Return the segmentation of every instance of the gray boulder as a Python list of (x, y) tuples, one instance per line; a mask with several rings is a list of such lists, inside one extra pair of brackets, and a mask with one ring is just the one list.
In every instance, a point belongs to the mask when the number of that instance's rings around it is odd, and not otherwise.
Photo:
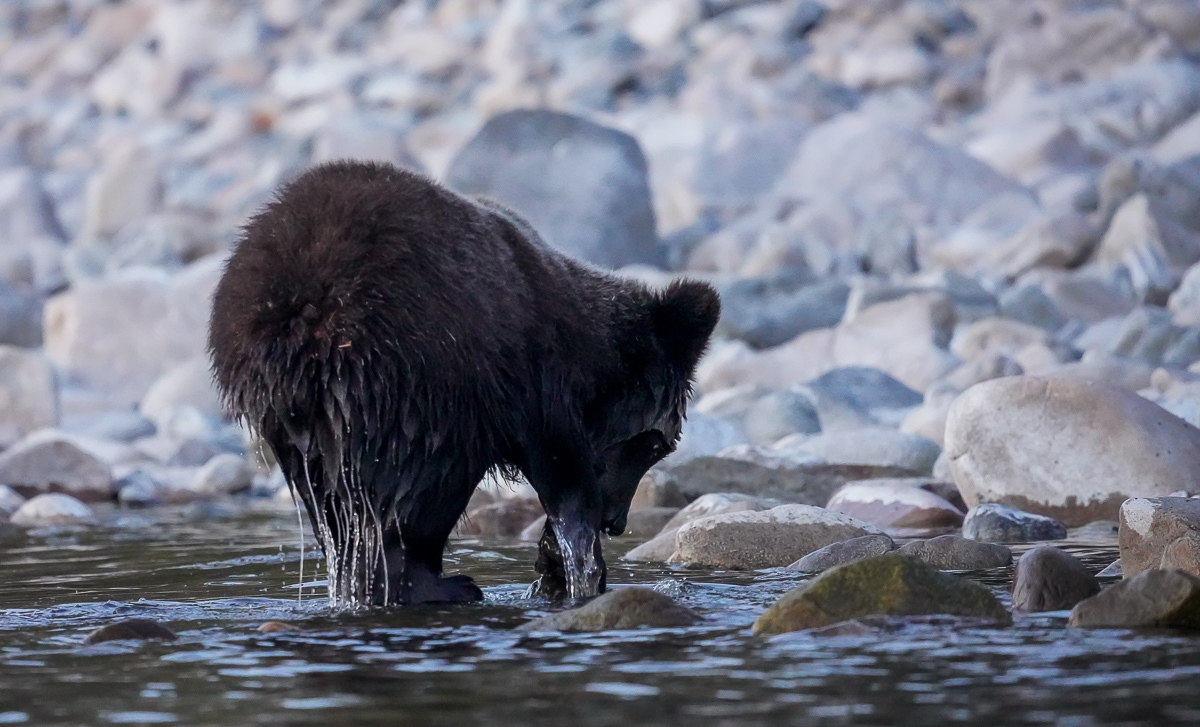
[(981, 542), (1000, 543), (1011, 543), (1051, 540), (1060, 540), (1067, 537), (1067, 528), (1059, 521), (1049, 517), (1023, 512), (1017, 509), (993, 503), (977, 505), (968, 511), (962, 527), (964, 537)]
[(1072, 627), (1113, 628), (1163, 627), (1195, 629), (1200, 627), (1200, 577), (1178, 570), (1147, 570), (1130, 577), (1079, 603), (1072, 610), (1067, 624)]
[(1180, 497), (1132, 498), (1121, 506), (1118, 539), (1123, 575), (1127, 578), (1146, 570), (1157, 569), (1178, 569), (1200, 575), (1200, 500)]
[(637, 587), (625, 587), (611, 590), (579, 608), (555, 613), (521, 625), (518, 630), (529, 632), (546, 631), (586, 632), (635, 629), (640, 628), (681, 628), (693, 625), (701, 621), (700, 616), (661, 593), (647, 588)]
[(576, 116), (544, 110), (518, 110), (494, 116), (452, 161), (446, 175), (447, 184), (463, 194), (489, 196), (522, 214), (548, 243), (575, 257), (612, 269), (639, 262), (661, 267), (666, 262), (657, 235), (644, 155), (634, 138), (622, 132), (603, 127)]
[(953, 535), (943, 535), (931, 539), (908, 542), (899, 548), (901, 552), (918, 558), (932, 566), (941, 570), (979, 570), (1002, 567), (1012, 563), (1011, 551), (1005, 546), (978, 542)]
[(810, 553), (788, 566), (787, 570), (797, 571), (805, 573), (820, 573), (837, 566), (875, 556), (894, 550), (896, 545), (889, 536), (882, 534), (873, 534), (859, 537), (828, 545)]
[(1029, 612), (1057, 611), (1071, 608), (1081, 601), (1100, 592), (1100, 584), (1082, 562), (1065, 551), (1057, 548), (1042, 546), (1028, 551), (1018, 560), (1012, 592), (1012, 605), (1014, 609)]

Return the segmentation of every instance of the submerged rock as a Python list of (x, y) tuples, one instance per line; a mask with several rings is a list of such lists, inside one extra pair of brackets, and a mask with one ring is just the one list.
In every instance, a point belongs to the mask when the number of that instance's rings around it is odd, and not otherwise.
[(1061, 540), (1067, 536), (1067, 528), (1059, 521), (1049, 517), (1028, 513), (999, 504), (990, 503), (979, 505), (969, 510), (962, 526), (963, 536), (969, 539), (984, 542), (1023, 542), (1053, 540)]
[(176, 634), (165, 626), (151, 619), (130, 619), (103, 626), (91, 632), (84, 640), (84, 644), (88, 645), (117, 640), (159, 640), (172, 641), (177, 638)]
[(894, 541), (884, 533), (863, 536), (840, 542), (831, 544), (810, 553), (787, 567), (788, 570), (810, 573), (821, 573), (834, 567), (893, 551), (896, 547)]
[(275, 620), (263, 623), (255, 630), (262, 633), (273, 633), (299, 631), (299, 627), (292, 624)]
[(1074, 627), (1128, 628), (1139, 627), (1173, 627), (1193, 629), (1200, 628), (1200, 577), (1178, 570), (1146, 570), (1120, 582), (1075, 606), (1070, 615), (1068, 625)]
[(905, 544), (898, 550), (902, 553), (915, 557), (940, 570), (981, 570), (1006, 566), (1012, 562), (1012, 553), (1006, 546), (978, 542), (953, 535), (943, 535), (931, 539), (914, 541)]
[(787, 566), (802, 557), (826, 545), (865, 535), (880, 533), (874, 527), (845, 515), (809, 505), (784, 505), (764, 511), (731, 513), (709, 516), (683, 526), (676, 535), (676, 551), (668, 562), (699, 566), (740, 570)]
[(1071, 608), (1081, 601), (1100, 592), (1100, 584), (1082, 562), (1065, 551), (1054, 547), (1042, 546), (1031, 550), (1022, 555), (1017, 564), (1012, 593), (1012, 609), (1030, 612), (1056, 611)]
[(940, 573), (917, 558), (898, 552), (891, 552), (831, 569), (790, 591), (769, 607), (753, 624), (754, 634), (772, 634), (822, 627), (839, 622), (871, 615), (924, 615), (941, 614), (969, 617), (983, 617), (1006, 623), (1012, 618), (986, 586), (953, 575)]
[(1200, 576), (1200, 500), (1180, 497), (1134, 498), (1124, 503), (1120, 512), (1119, 540), (1120, 558), (1125, 578), (1150, 569), (1181, 569)]
[(58, 525), (90, 524), (96, 522), (95, 514), (87, 505), (73, 497), (60, 493), (47, 493), (35, 497), (26, 502), (11, 515), (10, 522), (17, 526), (34, 527)]
[(661, 593), (647, 588), (637, 587), (626, 587), (609, 591), (579, 608), (555, 613), (517, 627), (522, 631), (565, 631), (586, 632), (643, 628), (679, 628), (693, 625), (701, 620), (700, 616)]

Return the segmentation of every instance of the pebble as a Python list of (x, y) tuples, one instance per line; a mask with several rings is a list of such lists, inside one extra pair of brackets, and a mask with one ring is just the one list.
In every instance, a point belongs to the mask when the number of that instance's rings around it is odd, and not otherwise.
[(1023, 512), (1014, 508), (992, 503), (979, 505), (969, 510), (962, 525), (962, 532), (964, 537), (982, 542), (997, 543), (1012, 543), (1053, 540), (1060, 540), (1066, 538), (1068, 533), (1067, 528), (1059, 521), (1049, 517)]

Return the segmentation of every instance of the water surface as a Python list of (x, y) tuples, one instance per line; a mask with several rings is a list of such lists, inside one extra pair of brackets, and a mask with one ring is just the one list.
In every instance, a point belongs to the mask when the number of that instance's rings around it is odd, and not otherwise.
[[(206, 507), (146, 514), (112, 514), (103, 527), (80, 530), (45, 530), (0, 541), (0, 724), (369, 725), (827, 725), (1023, 724), (1046, 725), (1155, 725), (1200, 722), (1200, 637), (1168, 631), (1067, 630), (1065, 612), (1025, 617), (1004, 628), (945, 618), (879, 622), (826, 634), (795, 633), (769, 639), (750, 637), (748, 626), (764, 607), (804, 578), (778, 570), (740, 573), (625, 564), (614, 557), (636, 543), (616, 539), (606, 543), (610, 585), (641, 584), (661, 589), (707, 617), (694, 628), (569, 635), (516, 633), (513, 627), (549, 609), (546, 602), (524, 599), (535, 553), (534, 545), (453, 540), (446, 570), (471, 574), (486, 592), (483, 605), (427, 607), (358, 614), (329, 613), (314, 550), (305, 561), (308, 586), (298, 602), (299, 551), (294, 513), (245, 513)], [(180, 634), (176, 642), (115, 642), (83, 647), (83, 636), (100, 625), (131, 616), (158, 619)], [(1097, 571), (1116, 557), (1112, 545), (1067, 544)], [(974, 574), (1006, 601), (1010, 569)], [(263, 635), (256, 628), (268, 620), (287, 621), (301, 630)]]

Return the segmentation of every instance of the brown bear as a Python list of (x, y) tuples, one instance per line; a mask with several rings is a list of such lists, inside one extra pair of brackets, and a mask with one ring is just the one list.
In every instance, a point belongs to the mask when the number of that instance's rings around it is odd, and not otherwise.
[(281, 188), (275, 198), (246, 223), (215, 293), (208, 340), (215, 379), (229, 408), (269, 444), (325, 551), (331, 603), (384, 605), (479, 600), (483, 595), (468, 576), (442, 577), (442, 549), (476, 486), (490, 470), (526, 477), (549, 515), (538, 566), (552, 587), (575, 599), (602, 592), (606, 578), (598, 534), (620, 534), (639, 478), (673, 449), (680, 433), (693, 372), (719, 316), (719, 297), (707, 283), (678, 280), (660, 293), (566, 257), (547, 246), (520, 216), (490, 201), (467, 199), (414, 172), (387, 164), (344, 161), (317, 166)]

